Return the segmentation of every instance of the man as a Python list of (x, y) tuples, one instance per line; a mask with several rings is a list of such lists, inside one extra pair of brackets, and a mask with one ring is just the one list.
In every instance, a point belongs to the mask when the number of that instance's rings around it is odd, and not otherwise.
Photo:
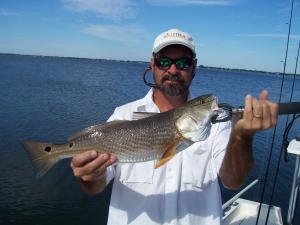
[[(95, 150), (79, 154), (72, 159), (71, 166), (75, 176), (79, 178), (83, 189), (88, 193), (94, 194), (103, 191), (108, 183), (114, 178), (114, 181), (109, 212), (108, 224), (114, 225), (119, 224), (198, 224), (217, 225), (222, 224), (221, 196), (218, 181), (218, 176), (225, 187), (233, 189), (238, 189), (253, 166), (252, 147), (252, 139), (255, 132), (260, 130), (267, 129), (275, 125), (277, 121), (278, 105), (267, 100), (268, 92), (262, 91), (258, 100), (249, 95), (245, 99), (245, 110), (242, 118), (232, 125), (230, 121), (213, 124), (209, 136), (206, 140), (194, 144), (179, 153), (172, 159), (158, 169), (154, 169), (155, 162), (151, 161), (140, 163), (117, 163), (116, 155), (98, 154)], [(189, 88), (196, 72), (197, 59), (193, 40), (190, 35), (177, 29), (171, 29), (159, 35), (154, 42), (151, 66), (154, 77), (155, 84), (144, 98), (116, 108), (109, 120), (132, 120), (132, 112), (164, 112), (174, 108), (180, 106), (192, 97)]]

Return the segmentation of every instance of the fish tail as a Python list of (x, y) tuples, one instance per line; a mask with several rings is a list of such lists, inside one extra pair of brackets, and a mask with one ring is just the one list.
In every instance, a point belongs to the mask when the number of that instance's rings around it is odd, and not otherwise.
[(59, 159), (52, 154), (52, 150), (55, 144), (38, 142), (29, 141), (25, 141), (27, 142), (23, 142), (24, 147), (26, 151), (29, 156), (34, 167), (37, 171), (37, 176), (40, 177), (44, 175), (48, 170), (54, 166), (54, 165)]

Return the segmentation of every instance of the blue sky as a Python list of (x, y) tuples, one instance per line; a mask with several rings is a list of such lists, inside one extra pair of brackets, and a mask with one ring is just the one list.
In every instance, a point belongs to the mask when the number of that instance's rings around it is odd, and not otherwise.
[[(195, 39), (198, 60), (198, 64), (210, 66), (261, 70), (282, 72), (286, 46), (291, 0), (274, 0), (270, 1), (256, 0), (148, 0), (141, 1), (135, 0), (28, 0), (0, 0), (0, 53), (10, 53), (42, 55), (129, 60), (150, 61), (153, 39), (160, 33), (171, 28), (179, 28), (191, 34)], [(294, 71), (296, 54), (300, 38), (300, 0), (295, 0), (287, 68), (288, 72)]]

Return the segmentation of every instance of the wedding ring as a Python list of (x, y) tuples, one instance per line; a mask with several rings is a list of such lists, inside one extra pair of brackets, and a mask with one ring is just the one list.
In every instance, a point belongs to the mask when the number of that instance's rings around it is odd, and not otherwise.
[(256, 118), (262, 118), (262, 115), (260, 114), (254, 114), (253, 116)]

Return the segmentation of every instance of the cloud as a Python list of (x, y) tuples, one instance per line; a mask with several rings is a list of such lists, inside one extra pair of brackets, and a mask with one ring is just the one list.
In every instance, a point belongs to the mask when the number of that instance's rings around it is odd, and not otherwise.
[(63, 3), (65, 8), (71, 11), (76, 12), (91, 12), (96, 14), (97, 16), (110, 19), (114, 19), (131, 18), (135, 17), (135, 16), (137, 12), (135, 8), (133, 7), (136, 5), (129, 0), (62, 0)]
[(18, 13), (14, 11), (7, 10), (2, 8), (0, 8), (0, 16), (7, 16), (5, 17), (12, 16), (19, 16), (19, 13)]
[(232, 5), (236, 3), (236, 0), (163, 0), (165, 1), (159, 0), (147, 0), (148, 4), (160, 6), (169, 6), (188, 5), (192, 5), (196, 6), (196, 5), (200, 6), (207, 5), (217, 5), (221, 6), (228, 5)]
[(177, 6), (187, 6), (191, 5), (196, 6), (212, 5), (219, 6), (234, 5), (238, 0), (147, 0), (143, 3), (138, 1), (128, 0), (61, 0), (65, 8), (73, 12), (87, 12), (94, 13), (98, 16), (104, 18), (116, 20), (132, 18), (135, 18), (143, 5), (143, 7), (147, 7), (147, 5), (162, 6), (176, 7)]
[(133, 26), (132, 27), (128, 27), (112, 25), (90, 25), (84, 29), (83, 32), (88, 34), (108, 40), (111, 40), (119, 42), (134, 43), (141, 42), (146, 39), (145, 31), (141, 28)]
[[(283, 39), (287, 39), (287, 34), (271, 33), (255, 33), (257, 34), (253, 33), (255, 34), (238, 34), (234, 36), (242, 37), (246, 37), (261, 38), (268, 38)], [(300, 40), (300, 35), (296, 35), (295, 33), (295, 35), (291, 34), (289, 39)]]

